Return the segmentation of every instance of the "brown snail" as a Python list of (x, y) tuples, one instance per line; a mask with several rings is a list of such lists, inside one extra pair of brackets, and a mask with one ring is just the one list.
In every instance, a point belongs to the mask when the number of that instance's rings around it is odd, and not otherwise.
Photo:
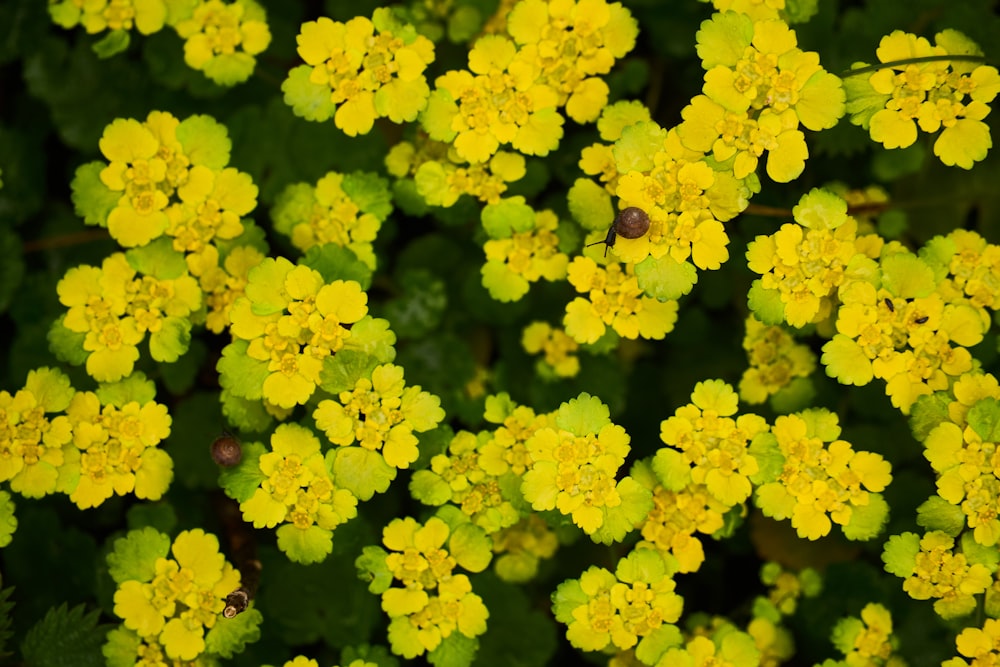
[(228, 468), (236, 465), (241, 461), (242, 455), (242, 451), (240, 443), (233, 435), (224, 432), (212, 442), (210, 449), (212, 459), (219, 465)]
[(647, 213), (638, 207), (627, 207), (618, 213), (607, 232), (606, 238), (587, 245), (588, 247), (602, 243), (606, 246), (604, 254), (605, 258), (609, 248), (615, 245), (617, 236), (629, 239), (639, 238), (648, 232), (650, 225), (650, 219)]

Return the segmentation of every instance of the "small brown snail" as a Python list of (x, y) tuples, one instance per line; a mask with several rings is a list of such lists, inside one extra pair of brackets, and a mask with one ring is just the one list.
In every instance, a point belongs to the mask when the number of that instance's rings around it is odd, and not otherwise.
[(636, 239), (646, 234), (650, 226), (650, 219), (647, 213), (638, 207), (627, 207), (617, 214), (608, 231), (605, 239), (589, 244), (588, 247), (602, 243), (606, 245), (604, 256), (606, 257), (607, 251), (610, 247), (614, 246), (617, 236), (629, 239)]
[(212, 442), (210, 449), (212, 459), (219, 465), (227, 468), (235, 466), (241, 461), (242, 455), (242, 451), (240, 443), (233, 435), (224, 432)]

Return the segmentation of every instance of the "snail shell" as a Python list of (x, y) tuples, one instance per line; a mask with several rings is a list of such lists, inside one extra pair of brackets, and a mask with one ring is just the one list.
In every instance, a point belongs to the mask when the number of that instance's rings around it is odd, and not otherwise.
[(616, 216), (610, 227), (604, 240), (588, 244), (588, 247), (602, 243), (605, 244), (605, 258), (609, 248), (614, 246), (617, 235), (629, 239), (639, 238), (648, 232), (650, 225), (650, 220), (648, 214), (638, 207), (626, 207)]
[(616, 234), (627, 239), (634, 239), (639, 238), (648, 232), (650, 225), (650, 219), (647, 213), (638, 207), (628, 207), (620, 211), (613, 224), (613, 228)]
[(213, 441), (210, 448), (212, 459), (219, 465), (228, 468), (239, 464), (242, 458), (242, 451), (240, 443), (235, 437), (228, 433), (224, 433)]

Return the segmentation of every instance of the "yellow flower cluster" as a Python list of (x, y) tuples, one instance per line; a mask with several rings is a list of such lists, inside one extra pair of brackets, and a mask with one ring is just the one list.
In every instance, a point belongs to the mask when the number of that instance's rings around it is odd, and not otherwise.
[(166, 491), (172, 478), (172, 462), (169, 455), (155, 446), (169, 434), (172, 420), (165, 406), (150, 400), (142, 403), (132, 400), (121, 405), (103, 404), (96, 393), (78, 392), (65, 412), (72, 426), (74, 448), (67, 453), (65, 474), (70, 481), (70, 499), (81, 508), (96, 507), (112, 496), (133, 493), (140, 499), (158, 500)]
[(844, 111), (844, 94), (840, 80), (820, 66), (818, 53), (799, 50), (795, 32), (782, 20), (775, 18), (756, 20), (750, 16), (730, 11), (716, 14), (702, 25), (697, 35), (698, 53), (706, 70), (704, 95), (696, 96), (682, 114), (684, 121), (677, 131), (688, 148), (711, 153), (720, 162), (732, 160), (732, 172), (738, 180), (756, 171), (760, 157), (767, 151), (767, 173), (776, 182), (789, 182), (801, 174), (809, 151), (799, 124), (814, 131), (833, 127)]
[(997, 515), (997, 499), (1000, 495), (1000, 455), (994, 442), (986, 441), (968, 421), (969, 410), (982, 400), (1000, 401), (1000, 387), (993, 375), (966, 373), (950, 389), (956, 399), (949, 404), (948, 418), (932, 429), (924, 440), (925, 447), (924, 454), (937, 474), (936, 484), (939, 497), (962, 510), (975, 542), (984, 546), (992, 546), (1000, 542), (1000, 520)]
[(522, 477), (535, 461), (526, 443), (539, 431), (552, 425), (552, 416), (548, 414), (536, 414), (532, 407), (509, 404), (509, 396), (502, 394), (492, 401), (488, 399), (485, 417), (488, 421), (498, 424), (489, 441), (483, 445), (479, 458), (480, 464), (487, 473), (497, 477), (509, 473)]
[(563, 329), (553, 327), (545, 322), (534, 322), (526, 326), (522, 334), (522, 345), (526, 352), (533, 355), (543, 353), (543, 358), (538, 360), (536, 367), (540, 376), (544, 378), (565, 377), (573, 377), (580, 371), (579, 357), (575, 355), (579, 349), (579, 343), (567, 334)]
[(198, 529), (180, 532), (172, 546), (173, 558), (163, 557), (156, 558), (153, 570), (149, 572), (149, 581), (131, 577), (121, 582), (114, 595), (115, 613), (124, 620), (125, 627), (134, 631), (150, 645), (150, 658), (161, 646), (172, 661), (193, 661), (206, 650), (205, 633), (212, 629), (222, 617), (221, 613), (226, 604), (224, 598), (240, 585), (240, 574), (220, 552), (217, 537)]
[(785, 388), (796, 378), (808, 377), (814, 370), (816, 365), (816, 357), (809, 347), (800, 343), (796, 343), (790, 334), (780, 326), (767, 326), (751, 315), (746, 318), (746, 333), (743, 340), (743, 348), (747, 352), (749, 367), (742, 375), (739, 385), (740, 398), (751, 404), (758, 404)]
[(179, 36), (185, 40), (184, 51), (185, 62), (193, 69), (203, 71), (206, 77), (221, 85), (230, 86), (247, 80), (253, 72), (256, 64), (255, 56), (263, 52), (269, 46), (271, 38), (264, 9), (254, 0), (235, 0), (228, 4), (220, 0), (202, 0), (193, 10), (189, 16), (178, 21), (174, 26)]
[[(766, 236), (759, 236), (748, 245), (747, 257), (749, 269), (762, 276), (760, 283), (764, 289), (777, 291), (784, 308), (784, 319), (792, 326), (800, 328), (810, 323), (818, 323), (831, 317), (837, 304), (838, 291), (868, 248), (858, 243), (857, 222), (853, 217), (846, 215), (846, 203), (841, 203), (839, 210), (823, 219), (821, 224), (811, 222), (810, 228), (797, 223), (785, 223), (776, 233)], [(800, 205), (808, 206), (809, 201), (804, 197)]]
[(106, 127), (98, 146), (109, 162), (99, 170), (99, 181), (119, 200), (109, 213), (100, 216), (96, 222), (107, 226), (112, 236), (124, 247), (142, 246), (164, 234), (171, 236), (175, 251), (195, 254), (202, 253), (215, 240), (232, 240), (244, 232), (241, 219), (256, 207), (257, 189), (248, 175), (228, 167), (230, 143), (225, 128), (207, 116), (194, 116), (182, 122), (167, 112), (153, 111), (143, 123), (133, 119), (117, 119)]
[[(416, 34), (412, 26), (398, 24), (389, 8), (375, 9), (372, 19), (358, 16), (345, 23), (337, 22), (325, 17), (304, 23), (297, 38), (299, 54), (306, 63), (301, 70), (309, 83), (322, 89), (329, 103), (336, 108), (334, 119), (335, 125), (350, 136), (369, 133), (376, 118), (385, 117), (396, 123), (414, 120), (427, 101), (429, 90), (423, 71), (434, 59), (434, 44), (425, 37)], [(294, 70), (285, 84), (286, 102), (297, 104), (294, 87), (299, 72)]]
[(235, 301), (245, 293), (249, 271), (261, 263), (265, 258), (264, 253), (252, 246), (236, 246), (222, 259), (218, 250), (214, 245), (209, 245), (202, 253), (187, 257), (188, 268), (192, 275), (198, 278), (206, 309), (205, 322), (206, 329), (220, 335), (230, 325), (230, 312)]
[(947, 293), (952, 289), (966, 296), (974, 307), (1000, 310), (1000, 246), (988, 242), (979, 234), (970, 230), (957, 229), (947, 235), (946, 241), (954, 245), (954, 250), (948, 265), (949, 277), (941, 289)]
[(678, 305), (676, 300), (662, 301), (646, 296), (639, 287), (632, 263), (622, 266), (616, 263), (602, 267), (589, 257), (577, 256), (568, 267), (568, 278), (571, 285), (586, 297), (577, 297), (567, 305), (563, 322), (567, 334), (581, 344), (594, 343), (603, 336), (609, 326), (621, 337), (632, 339), (640, 338), (661, 339), (672, 330), (676, 321)]
[(721, 223), (735, 216), (746, 204), (741, 184), (727, 172), (715, 171), (704, 160), (704, 154), (684, 147), (675, 129), (664, 131), (651, 123), (638, 123), (625, 130), (621, 141), (635, 140), (641, 135), (655, 145), (655, 151), (645, 155), (632, 169), (623, 169), (620, 151), (617, 158), (621, 172), (616, 191), (621, 208), (636, 207), (646, 212), (650, 219), (649, 231), (637, 239), (618, 239), (615, 248), (620, 260), (637, 263), (650, 256), (656, 259), (668, 256), (678, 264), (690, 259), (699, 269), (718, 269), (728, 258), (728, 238)]
[(634, 46), (638, 31), (636, 22), (619, 2), (608, 3), (604, 0), (524, 0), (515, 5), (507, 18), (507, 31), (519, 46), (517, 60), (537, 66), (536, 81), (549, 87), (557, 93), (557, 106), (565, 107), (567, 115), (579, 124), (595, 121), (608, 100), (608, 86), (599, 76), (609, 72), (617, 59), (624, 57)]
[[(858, 74), (846, 80), (853, 99), (847, 110), (853, 111), (852, 121), (870, 130), (871, 138), (890, 149), (908, 147), (916, 141), (919, 129), (928, 133), (941, 132), (934, 144), (934, 153), (947, 165), (971, 169), (974, 163), (985, 158), (992, 144), (989, 127), (983, 120), (990, 112), (989, 105), (1000, 91), (1000, 75), (995, 67), (947, 59), (948, 55), (981, 55), (980, 47), (956, 30), (946, 30), (936, 35), (934, 46), (923, 37), (897, 30), (882, 38), (876, 53), (881, 64), (872, 74)], [(873, 111), (870, 100), (876, 101), (879, 110)]]
[(831, 521), (844, 527), (846, 536), (876, 533), (886, 518), (887, 505), (878, 493), (885, 489), (891, 480), (891, 466), (880, 455), (863, 451), (855, 452), (849, 442), (838, 439), (840, 428), (835, 414), (820, 410), (778, 417), (771, 429), (785, 460), (778, 481), (761, 485), (755, 494), (757, 504), (765, 514), (779, 520), (789, 518), (800, 537), (815, 540), (828, 534), (832, 526)]
[(435, 516), (422, 525), (410, 518), (392, 520), (383, 530), (383, 542), (390, 552), (384, 561), (393, 578), (403, 586), (387, 588), (382, 594), (382, 608), (390, 617), (388, 636), (394, 652), (408, 659), (434, 649), (455, 632), (471, 638), (484, 633), (489, 612), (479, 596), (472, 592), (471, 584), (467, 575), (452, 572), (458, 563), (446, 545), (452, 533), (448, 524)]
[[(134, 392), (139, 398), (122, 399), (113, 385), (103, 385), (100, 395), (90, 392), (75, 392), (65, 375), (56, 369), (40, 368), (29, 373), (24, 388), (12, 395), (0, 390), (0, 481), (9, 481), (11, 490), (30, 498), (39, 498), (55, 492), (65, 493), (81, 509), (96, 507), (112, 496), (133, 493), (140, 499), (158, 500), (170, 485), (173, 464), (169, 456), (156, 445), (170, 434), (171, 419), (165, 406), (154, 402), (150, 384)], [(144, 378), (138, 377), (137, 382), (145, 384)]]
[(906, 415), (919, 396), (946, 389), (951, 381), (972, 369), (972, 357), (967, 348), (978, 343), (986, 330), (988, 319), (962, 300), (948, 303), (939, 291), (922, 296), (903, 299), (883, 288), (878, 289), (869, 282), (858, 280), (848, 284), (839, 292), (842, 303), (837, 316), (837, 335), (824, 346), (823, 361), (829, 372), (849, 383), (865, 384), (875, 376), (887, 382), (886, 391), (894, 405)]
[(675, 591), (676, 584), (672, 576), (676, 571), (676, 564), (669, 556), (665, 557), (654, 550), (637, 548), (620, 560), (614, 573), (600, 567), (590, 566), (579, 578), (562, 582), (553, 596), (556, 618), (568, 625), (566, 637), (574, 646), (587, 651), (601, 651), (611, 648), (628, 649), (671, 636), (670, 624), (677, 622), (682, 610), (683, 600)]
[(956, 646), (958, 651), (965, 659), (956, 657), (943, 662), (941, 667), (967, 667), (995, 663), (1000, 657), (1000, 620), (988, 618), (983, 623), (982, 628), (970, 627), (963, 630), (956, 638)]
[(570, 116), (579, 122), (595, 121), (607, 98), (607, 85), (594, 75), (607, 74), (616, 59), (625, 55), (633, 47), (637, 30), (636, 22), (620, 4), (597, 0), (559, 0), (550, 3), (528, 0), (518, 3), (507, 18), (507, 30), (513, 40), (502, 34), (486, 34), (478, 40), (469, 54), (469, 70), (452, 70), (438, 78), (421, 121), (432, 138), (452, 143), (460, 158), (472, 163), (486, 162), (503, 144), (528, 155), (546, 155), (558, 146), (564, 121), (557, 108), (565, 106)]
[(150, 355), (157, 361), (174, 362), (187, 348), (191, 323), (190, 315), (200, 308), (202, 295), (196, 280), (186, 273), (172, 279), (160, 279), (140, 274), (130, 265), (124, 253), (115, 253), (105, 259), (100, 268), (83, 265), (69, 270), (57, 286), (60, 302), (69, 309), (59, 325), (81, 336), (88, 374), (100, 382), (113, 382), (131, 374), (139, 353), (137, 346), (149, 334)]
[(514, 525), (492, 534), (493, 550), (495, 555), (494, 568), (498, 577), (504, 581), (515, 583), (522, 583), (533, 579), (538, 571), (540, 560), (553, 557), (559, 546), (559, 539), (543, 518), (535, 514), (530, 514)]
[[(982, 563), (970, 562), (964, 553), (957, 551), (954, 539), (942, 531), (929, 531), (919, 540), (919, 551), (915, 554), (912, 569), (903, 582), (903, 589), (913, 598), (919, 600), (935, 599), (934, 610), (944, 618), (952, 618), (970, 613), (976, 606), (975, 596), (986, 591), (992, 581), (992, 576), (988, 567)], [(903, 533), (904, 538), (913, 534)]]
[(556, 233), (559, 221), (555, 213), (549, 210), (535, 212), (533, 228), (526, 231), (514, 231), (509, 237), (489, 239), (484, 245), (486, 260), (481, 269), (483, 284), (494, 298), (503, 301), (517, 301), (528, 292), (530, 283), (543, 279), (554, 281), (565, 278), (569, 257), (559, 250), (559, 238)]
[(694, 534), (711, 535), (724, 527), (724, 514), (731, 508), (711, 494), (704, 484), (689, 484), (679, 491), (668, 490), (660, 484), (648, 463), (641, 461), (633, 467), (630, 474), (641, 484), (652, 491), (654, 507), (638, 526), (643, 539), (636, 546), (653, 548), (663, 553), (669, 553), (677, 560), (679, 573), (697, 572), (706, 558), (701, 540)]
[(236, 299), (231, 308), (231, 332), (235, 338), (246, 342), (246, 353), (250, 358), (267, 363), (267, 374), (259, 391), (274, 404), (287, 409), (303, 403), (315, 392), (324, 359), (340, 350), (351, 334), (348, 327), (367, 315), (367, 295), (356, 282), (340, 280), (327, 284), (317, 271), (280, 257), (276, 259), (267, 258), (250, 272), (251, 280), (245, 295)]
[(535, 510), (542, 511), (555, 509), (568, 516), (588, 534), (593, 534), (604, 524), (606, 509), (617, 507), (623, 503), (622, 495), (627, 492), (626, 487), (635, 481), (626, 479), (616, 484), (616, 476), (629, 451), (629, 437), (619, 425), (607, 424), (596, 434), (578, 435), (566, 430), (550, 427), (541, 428), (525, 443), (533, 462), (531, 468), (523, 475), (522, 492)]
[[(403, 367), (383, 363), (373, 369), (370, 378), (360, 377), (351, 389), (339, 392), (335, 400), (326, 399), (319, 402), (313, 414), (317, 426), (336, 447), (334, 470), (339, 480), (363, 500), (371, 498), (374, 492), (384, 492), (398, 469), (406, 469), (417, 460), (419, 453), (416, 432), (428, 431), (436, 427), (445, 417), (438, 398), (416, 386), (405, 386)], [(372, 486), (366, 481), (376, 476), (376, 470), (385, 474), (384, 483)]]
[(695, 488), (703, 486), (713, 498), (728, 508), (744, 503), (753, 491), (750, 478), (759, 471), (759, 463), (748, 448), (751, 440), (769, 429), (763, 417), (753, 414), (736, 415), (738, 404), (737, 395), (731, 386), (719, 380), (711, 380), (698, 383), (691, 394), (692, 402), (677, 409), (674, 414), (660, 424), (660, 439), (669, 447), (658, 450), (653, 465), (662, 470), (671, 470), (670, 474), (660, 474), (661, 478), (687, 478)]
[(433, 140), (420, 133), (414, 142), (403, 141), (395, 145), (388, 153), (385, 161), (388, 172), (398, 179), (411, 179), (417, 193), (428, 205), (446, 207), (454, 205), (462, 195), (470, 195), (485, 203), (494, 204), (498, 203), (511, 182), (521, 179), (527, 173), (524, 157), (517, 153), (502, 151), (495, 152), (489, 160), (472, 164), (458, 156), (457, 152), (446, 143)]
[[(486, 472), (479, 463), (481, 448), (490, 437), (485, 431), (478, 436), (468, 431), (459, 431), (449, 445), (448, 452), (436, 455), (431, 460), (429, 470), (416, 471), (411, 486), (411, 494), (425, 502), (438, 505), (448, 502), (457, 505), (472, 522), (485, 530), (489, 534), (493, 534), (518, 522), (521, 515), (501, 493), (499, 478)], [(426, 491), (420, 489), (421, 485), (429, 487)]]
[(88, 33), (92, 34), (107, 30), (130, 30), (134, 27), (142, 34), (147, 35), (157, 32), (164, 26), (167, 16), (167, 3), (163, 0), (90, 0), (86, 2), (82, 0), (49, 0), (49, 11), (54, 22), (64, 28), (71, 28), (81, 24)]

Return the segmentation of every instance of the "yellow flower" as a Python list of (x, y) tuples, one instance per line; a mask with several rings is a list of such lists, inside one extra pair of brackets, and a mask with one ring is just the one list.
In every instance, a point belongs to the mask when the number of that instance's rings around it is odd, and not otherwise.
[(603, 80), (594, 75), (608, 74), (616, 59), (622, 58), (633, 48), (638, 31), (637, 22), (619, 2), (609, 3), (603, 0), (558, 0), (549, 3), (539, 0), (525, 0), (514, 7), (507, 19), (507, 31), (520, 47), (516, 58), (539, 69), (537, 81), (549, 86), (558, 93), (558, 106), (565, 106), (567, 114), (578, 123), (595, 121), (607, 102), (609, 90)]
[(263, 8), (254, 0), (236, 0), (228, 4), (218, 0), (202, 0), (188, 17), (178, 21), (175, 25), (178, 35), (184, 40), (184, 61), (194, 69), (202, 71), (208, 78), (221, 85), (232, 85), (245, 81), (253, 72), (256, 61), (254, 56), (264, 51), (270, 43), (271, 37)]
[(436, 87), (421, 118), (423, 125), (434, 140), (452, 142), (459, 156), (471, 163), (486, 162), (503, 144), (510, 144), (517, 150), (528, 155), (546, 155), (557, 147), (562, 135), (563, 118), (556, 110), (558, 96), (551, 87), (537, 82), (537, 64), (515, 61), (517, 49), (513, 42), (503, 36), (485, 36), (478, 40), (469, 55), (469, 70), (452, 70), (441, 76), (434, 82)]
[(304, 24), (297, 38), (299, 54), (308, 66), (308, 81), (330, 89), (330, 102), (336, 105), (335, 125), (351, 136), (369, 133), (376, 117), (386, 117), (397, 123), (412, 121), (425, 106), (429, 91), (423, 71), (434, 60), (434, 45), (426, 37), (416, 34), (412, 26), (399, 24), (387, 8), (376, 9), (372, 20), (358, 16), (345, 23), (335, 22), (325, 17)]

